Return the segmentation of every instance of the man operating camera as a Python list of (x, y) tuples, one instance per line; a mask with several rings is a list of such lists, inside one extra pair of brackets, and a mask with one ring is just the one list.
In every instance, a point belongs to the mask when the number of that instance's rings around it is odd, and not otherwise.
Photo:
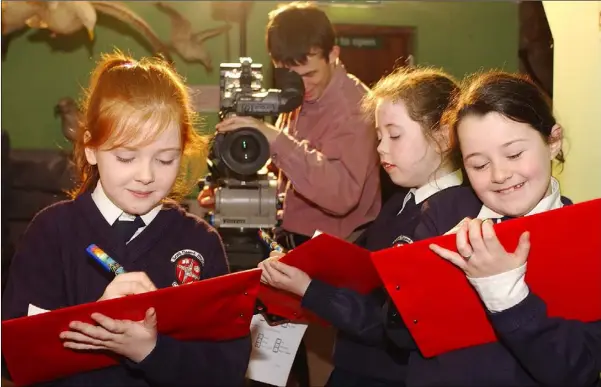
[[(311, 238), (316, 230), (349, 240), (354, 240), (368, 223), (374, 219), (380, 210), (381, 202), (379, 179), (379, 163), (376, 151), (376, 133), (360, 111), (360, 101), (368, 89), (356, 78), (346, 72), (339, 60), (339, 47), (335, 45), (334, 29), (325, 13), (315, 6), (301, 3), (291, 3), (270, 13), (267, 29), (267, 47), (274, 65), (292, 70), (302, 77), (305, 90), (304, 102), (298, 110), (280, 116), (275, 126), (248, 116), (229, 117), (216, 125), (217, 132), (224, 133), (247, 127), (257, 128), (269, 141), (271, 161), (279, 170), (278, 187), (284, 198), (281, 229), (276, 230), (277, 240), (287, 249), (292, 249)], [(205, 187), (198, 199), (202, 207), (210, 207), (214, 202), (211, 187)]]
[[(256, 128), (265, 136), (269, 144), (272, 165), (279, 169), (278, 191), (284, 194), (282, 224), (275, 231), (277, 241), (287, 250), (293, 249), (310, 239), (317, 230), (351, 241), (355, 240), (369, 223), (377, 216), (381, 206), (379, 164), (376, 132), (363, 115), (360, 108), (361, 100), (368, 90), (358, 79), (347, 73), (339, 59), (339, 48), (335, 43), (335, 32), (326, 14), (315, 6), (303, 3), (291, 3), (270, 13), (266, 37), (268, 50), (275, 67), (291, 69), (302, 77), (305, 91), (304, 100), (299, 109), (279, 116), (275, 126), (248, 116), (228, 117), (216, 126), (217, 133), (225, 133), (248, 127)], [(292, 375), (300, 387), (309, 386), (306, 350), (301, 344), (293, 366)], [(202, 207), (211, 207), (214, 203), (213, 188), (205, 186), (197, 198)]]

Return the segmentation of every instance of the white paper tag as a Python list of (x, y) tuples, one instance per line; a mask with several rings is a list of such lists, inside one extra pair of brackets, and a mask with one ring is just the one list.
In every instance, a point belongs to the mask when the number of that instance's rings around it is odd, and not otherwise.
[(32, 304), (29, 304), (28, 307), (28, 311), (27, 315), (30, 316), (31, 316), (44, 313), (49, 312), (49, 311), (38, 307)]
[(322, 234), (323, 232), (319, 230), (316, 230), (313, 235), (312, 238), (314, 238)]
[(251, 323), (252, 350), (247, 372), (247, 377), (252, 380), (281, 387), (285, 387), (286, 385), (295, 356), (307, 328), (307, 324), (297, 324), (287, 323), (274, 326), (270, 326), (262, 315), (258, 314), (253, 316)]

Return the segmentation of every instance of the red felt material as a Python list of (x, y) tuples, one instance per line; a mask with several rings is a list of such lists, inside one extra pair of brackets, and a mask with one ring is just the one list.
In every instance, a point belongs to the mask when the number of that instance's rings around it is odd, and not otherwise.
[(116, 360), (108, 355), (99, 353), (83, 353), (64, 348), (59, 337), (60, 332), (68, 330), (68, 324), (75, 320), (92, 323), (90, 316), (94, 311), (118, 319), (142, 320), (148, 307), (156, 308), (159, 332), (177, 339), (217, 341), (234, 339), (248, 335), (259, 288), (261, 270), (253, 269), (180, 286), (162, 289), (152, 292), (64, 308), (37, 315), (2, 321), (2, 352), (13, 380), (18, 385), (27, 385), (56, 379), (117, 364)]
[[(320, 280), (336, 287), (342, 287), (352, 289), (362, 294), (366, 294), (381, 285), (381, 281), (371, 261), (369, 251), (338, 238), (325, 234), (320, 234), (291, 251), (282, 258), (280, 262), (299, 268), (308, 274), (310, 278)], [(268, 313), (295, 321), (317, 322), (325, 325), (327, 323), (317, 317), (309, 311), (300, 307), (300, 298), (265, 285), (261, 285), (258, 298), (266, 305)]]
[[(449, 351), (491, 342), (497, 341), (480, 299), (462, 271), (433, 253), (428, 246), (432, 242), (456, 252), (455, 235), (447, 235), (389, 249), (372, 254), (373, 262), (394, 302), (423, 355), (427, 357), (436, 356)], [(495, 225), (496, 235), (508, 251), (514, 251), (523, 231), (530, 231), (531, 247), (525, 279), (531, 291), (544, 300), (548, 309), (548, 315), (587, 322), (601, 320), (601, 198), (534, 215), (511, 220)]]

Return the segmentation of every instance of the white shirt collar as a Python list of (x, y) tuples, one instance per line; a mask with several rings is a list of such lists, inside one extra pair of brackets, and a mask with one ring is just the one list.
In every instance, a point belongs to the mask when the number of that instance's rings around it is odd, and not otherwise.
[(460, 185), (463, 181), (461, 169), (443, 176), (419, 188), (414, 188), (410, 189), (405, 198), (401, 209), (397, 215), (401, 214), (407, 202), (408, 202), (412, 195), (414, 195), (416, 204), (418, 204), (422, 202), (438, 192), (451, 187)]
[[(563, 207), (563, 204), (561, 200), (561, 193), (559, 188), (559, 182), (553, 177), (551, 177), (551, 194), (545, 197), (528, 213), (524, 216), (532, 215), (551, 210)], [(504, 215), (499, 214), (484, 205), (483, 205), (477, 217), (477, 218), (482, 219), (495, 219), (502, 218)]]
[(462, 182), (462, 175), (461, 170), (457, 170), (439, 178), (419, 188), (410, 190), (415, 196), (415, 201), (417, 205), (438, 192), (451, 187), (460, 185)]
[[(136, 216), (126, 213), (114, 204), (108, 197), (104, 191), (99, 180), (96, 187), (91, 195), (94, 202), (106, 221), (112, 226), (117, 219), (126, 220), (134, 220)], [(160, 204), (145, 214), (140, 216), (147, 227), (156, 216), (162, 208), (162, 204)]]

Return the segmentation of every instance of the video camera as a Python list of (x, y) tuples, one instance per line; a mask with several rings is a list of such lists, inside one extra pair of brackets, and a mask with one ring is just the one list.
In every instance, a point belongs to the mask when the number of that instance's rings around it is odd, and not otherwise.
[[(209, 215), (209, 222), (217, 228), (255, 229), (273, 227), (277, 225), (276, 213), (279, 207), (279, 201), (277, 197), (277, 178), (264, 168), (270, 157), (270, 149), (268, 141), (257, 128), (245, 127), (232, 132), (216, 134), (208, 160), (209, 174), (204, 180), (215, 186), (215, 208)], [(252, 58), (242, 57), (239, 63), (221, 63), (220, 68), (220, 120), (233, 116), (250, 116), (261, 119), (293, 111), (302, 104), (304, 96), (304, 85), (301, 77), (295, 72), (282, 68), (274, 69), (275, 84), (278, 89), (263, 89), (263, 65), (252, 63)]]

